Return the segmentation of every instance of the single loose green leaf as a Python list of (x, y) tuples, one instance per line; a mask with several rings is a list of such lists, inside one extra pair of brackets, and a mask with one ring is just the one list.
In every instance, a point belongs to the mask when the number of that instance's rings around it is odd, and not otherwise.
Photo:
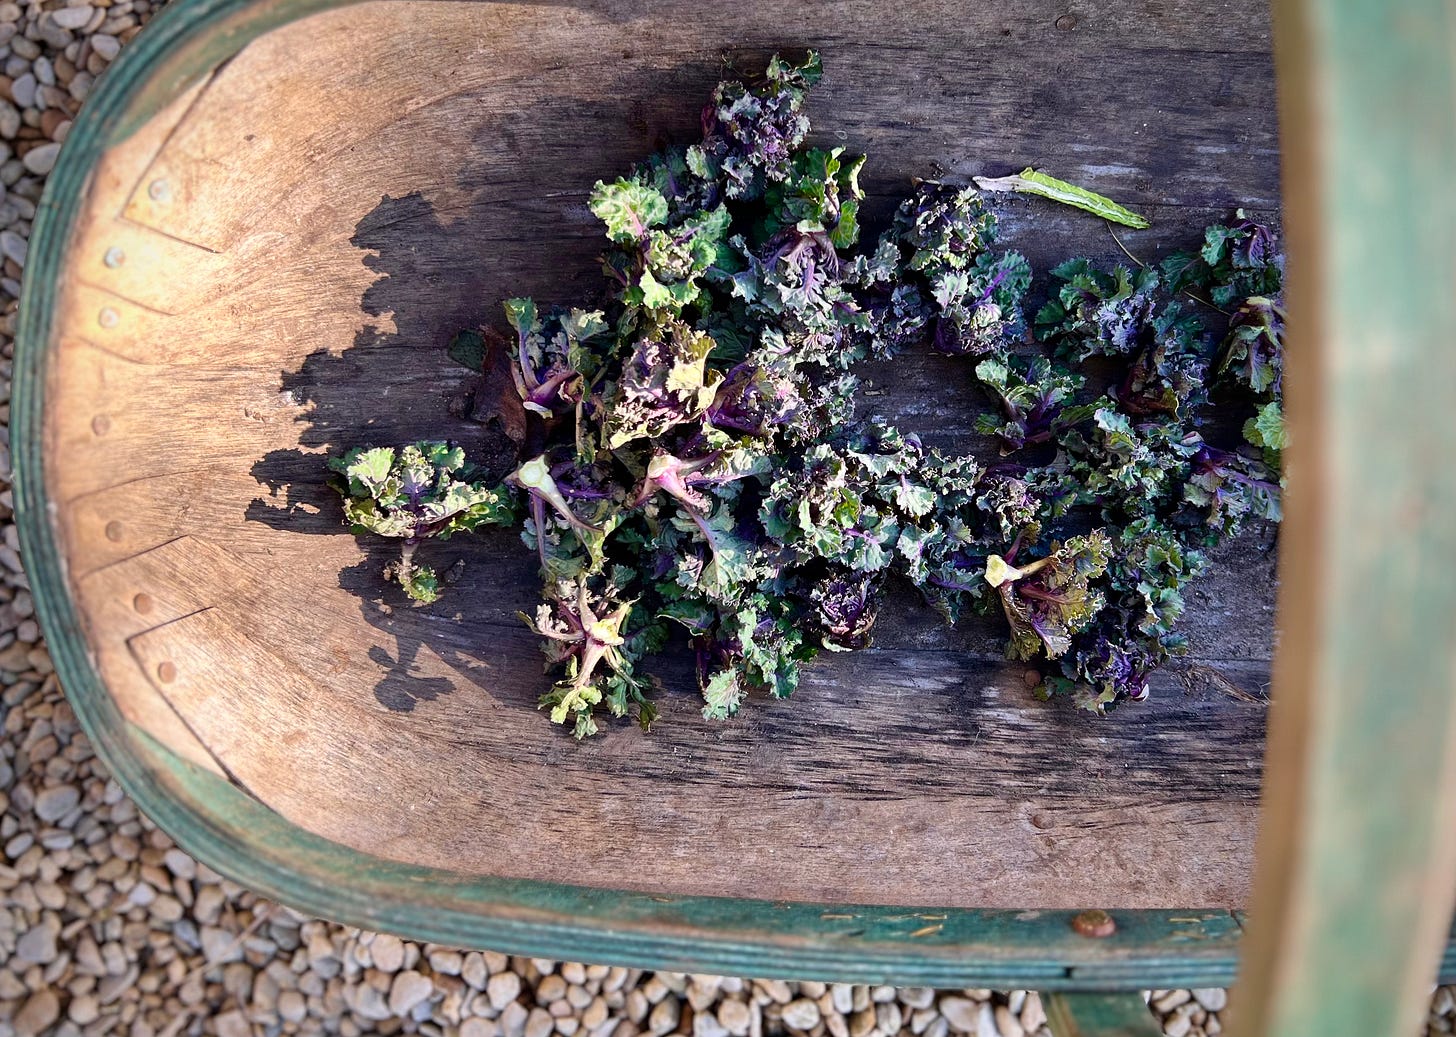
[(999, 178), (981, 177), (973, 178), (979, 188), (990, 191), (1014, 191), (1043, 197), (1084, 210), (1109, 221), (1137, 229), (1147, 229), (1151, 221), (1107, 197), (1027, 167), (1021, 173)]

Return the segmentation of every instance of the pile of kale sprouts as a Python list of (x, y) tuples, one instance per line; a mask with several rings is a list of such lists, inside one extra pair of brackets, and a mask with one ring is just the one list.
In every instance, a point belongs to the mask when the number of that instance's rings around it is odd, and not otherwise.
[[(549, 668), (560, 677), (541, 702), (579, 738), (594, 733), (603, 712), (649, 725), (657, 715), (639, 662), (663, 648), (674, 625), (690, 637), (707, 718), (732, 717), (753, 689), (787, 698), (816, 653), (867, 647), (886, 578), (898, 572), (952, 623), (964, 610), (1005, 615), (1008, 656), (1039, 667), (1041, 696), (1067, 693), (1089, 711), (1147, 697), (1149, 674), (1186, 644), (1176, 630), (1186, 586), (1207, 568), (1205, 550), (1252, 521), (1280, 519), (1282, 261), (1269, 230), (1243, 217), (1208, 229), (1202, 249), (1152, 268), (1103, 270), (1080, 258), (1052, 269), (1050, 299), (1028, 324), (1021, 306), (1033, 273), (1020, 253), (996, 250), (997, 218), (976, 188), (920, 182), (872, 248), (858, 250), (861, 157), (807, 145), (806, 93), (822, 74), (814, 53), (802, 65), (775, 58), (758, 82), (722, 81), (704, 112), (701, 142), (655, 154), (622, 179), (597, 183), (589, 201), (610, 242), (602, 262), (612, 298), (604, 309), (540, 309), (528, 298), (504, 303), (513, 334), (463, 332), (451, 354), (478, 369), (510, 372), (497, 415), (516, 432), (524, 460), (501, 485), (480, 479), (461, 447), (440, 443), (352, 450), (331, 462), (352, 529), (404, 539), (404, 553), (386, 574), (419, 602), (439, 596), (437, 574), (413, 559), (416, 544), (489, 525), (517, 525), (540, 561), (544, 602), (525, 621), (541, 637)], [(1000, 458), (944, 457), (882, 419), (855, 417), (856, 363), (920, 346), (966, 358), (991, 408), (975, 426), (1000, 444)], [(1200, 434), (1212, 394), (1251, 411), (1241, 446), (1219, 449)], [(1088, 391), (1088, 364), (1108, 383), (1105, 393)], [(1221, 336), (1203, 318), (1228, 313)]]

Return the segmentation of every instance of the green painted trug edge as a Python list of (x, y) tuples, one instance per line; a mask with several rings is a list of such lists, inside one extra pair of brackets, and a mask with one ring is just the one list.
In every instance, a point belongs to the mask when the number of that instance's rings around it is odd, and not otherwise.
[[(198, 859), (249, 888), (308, 913), (444, 944), (494, 948), (533, 956), (727, 973), (944, 986), (1116, 989), (1223, 984), (1234, 978), (1237, 927), (1199, 947), (1178, 944), (1176, 912), (1124, 912), (1125, 935), (1095, 945), (1067, 941), (1066, 914), (947, 910), (947, 928), (963, 936), (936, 946), (887, 931), (872, 940), (835, 931), (819, 916), (843, 910), (884, 928), (910, 909), (887, 907), (850, 909), (717, 898), (653, 897), (535, 881), (471, 878), (383, 861), (306, 833), (220, 779), (184, 762), (125, 722), (95, 668), (71, 597), (45, 491), (42, 422), (53, 309), (66, 246), (91, 173), (105, 148), (124, 138), (178, 92), (267, 29), (345, 0), (174, 0), (123, 52), (82, 108), (38, 206), (18, 317), (12, 420), (16, 513), (24, 563), (57, 671), (79, 719), (104, 762), (142, 810)], [(279, 841), (271, 846), (248, 838), (264, 829)]]

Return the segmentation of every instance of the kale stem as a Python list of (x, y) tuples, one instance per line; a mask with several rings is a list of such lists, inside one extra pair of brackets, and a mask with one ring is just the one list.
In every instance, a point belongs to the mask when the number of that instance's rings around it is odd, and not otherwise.
[(412, 560), (419, 542), (413, 538), (408, 538), (402, 543), (399, 573), (399, 581), (402, 586), (408, 587), (413, 569)]

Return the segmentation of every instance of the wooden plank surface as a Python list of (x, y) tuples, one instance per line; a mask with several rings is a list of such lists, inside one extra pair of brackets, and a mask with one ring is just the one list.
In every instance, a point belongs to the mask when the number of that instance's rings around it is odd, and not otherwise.
[[(662, 663), (664, 721), (649, 739), (623, 728), (577, 747), (533, 709), (544, 683), (532, 639), (513, 617), (536, 599), (529, 553), (504, 532), (428, 548), (444, 568), (463, 560), (468, 577), (433, 608), (408, 608), (376, 575), (392, 547), (349, 538), (322, 480), (324, 454), (360, 442), (451, 435), (478, 449), (479, 431), (446, 413), (465, 375), (442, 355), (452, 331), (496, 316), (499, 298), (526, 290), (560, 302), (592, 290), (600, 241), (584, 200), (591, 182), (624, 168), (660, 138), (689, 132), (726, 51), (759, 59), (775, 46), (819, 45), (830, 72), (813, 105), (822, 140), (867, 149), (878, 215), (913, 175), (999, 173), (1033, 162), (1118, 196), (1153, 215), (1155, 228), (1123, 239), (1145, 259), (1194, 242), (1200, 227), (1236, 206), (1277, 207), (1277, 154), (1265, 14), (1257, 3), (1212, 11), (1190, 3), (1101, 5), (1058, 28), (1059, 5), (755, 5), (731, 14), (684, 4), (506, 5), (387, 3), (324, 13), (260, 39), (217, 73), (167, 129), (115, 159), (130, 175), (99, 186), (73, 247), (47, 409), (48, 477), (72, 578), (112, 691), (165, 707), (198, 737), (212, 763), (301, 827), (392, 859), (473, 872), (672, 892), (934, 905), (1155, 907), (1241, 906), (1247, 893), (1272, 633), (1272, 555), (1265, 539), (1242, 540), (1192, 598), (1193, 657), (1159, 676), (1153, 702), (1100, 721), (1029, 699), (1022, 668), (1000, 661), (996, 626), (976, 621), (950, 632), (905, 587), (893, 592), (873, 650), (816, 663), (792, 703), (757, 702), (731, 724), (700, 719), (682, 656)], [(965, 366), (926, 356), (877, 371), (874, 407), (950, 450), (976, 446), (969, 429), (981, 404)], [(1006, 239), (1040, 265), (1073, 253), (1121, 256), (1100, 222), (1017, 199), (1006, 206)], [(128, 596), (180, 583), (200, 589), (197, 609), (145, 630), (114, 622), (98, 595)]]

